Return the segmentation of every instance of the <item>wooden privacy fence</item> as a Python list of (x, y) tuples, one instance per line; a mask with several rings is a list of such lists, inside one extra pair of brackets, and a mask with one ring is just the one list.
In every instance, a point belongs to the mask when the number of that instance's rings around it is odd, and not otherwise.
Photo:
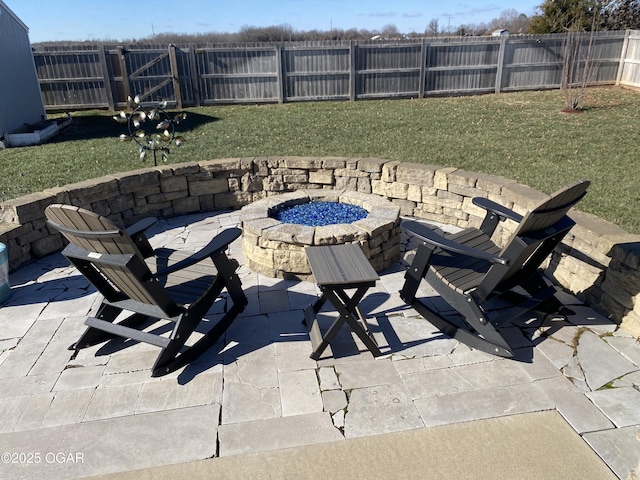
[(640, 88), (640, 31), (628, 31), (625, 40), (621, 56), (621, 60), (616, 83), (622, 85)]
[[(227, 103), (253, 103), (359, 99), (471, 94), (537, 89), (559, 88), (562, 80), (563, 59), (567, 49), (567, 38), (564, 34), (490, 37), (436, 38), (409, 41), (367, 42), (294, 43), (251, 46), (156, 46), (152, 45), (118, 46), (57, 46), (34, 50), (34, 59), (45, 105), (47, 111), (99, 108), (115, 110), (125, 107), (127, 96), (140, 95), (143, 101), (167, 100), (177, 108)], [(582, 66), (591, 41), (588, 85), (608, 84), (640, 85), (640, 31), (613, 31), (584, 34), (580, 41)]]

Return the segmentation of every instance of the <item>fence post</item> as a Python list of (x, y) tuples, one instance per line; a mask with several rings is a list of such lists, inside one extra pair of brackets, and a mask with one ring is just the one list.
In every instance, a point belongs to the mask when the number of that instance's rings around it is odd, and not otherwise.
[(114, 101), (111, 80), (111, 72), (109, 72), (108, 65), (106, 59), (106, 54), (104, 45), (98, 45), (98, 54), (104, 80), (104, 84), (105, 94), (107, 100), (108, 106), (110, 110), (115, 111), (116, 109)]
[(495, 89), (495, 93), (500, 93), (501, 91), (503, 73), (504, 65), (505, 53), (507, 42), (509, 38), (509, 35), (500, 37), (500, 46), (498, 55), (497, 66), (496, 78)]
[(284, 103), (286, 96), (285, 88), (286, 88), (284, 76), (284, 47), (280, 44), (275, 44), (275, 50), (276, 68), (277, 80), (278, 102), (280, 104)]
[(425, 94), (426, 73), (427, 55), (428, 50), (429, 46), (426, 39), (422, 39), (421, 52), (420, 67), (419, 80), (420, 84), (419, 85), (419, 98), (424, 98)]
[(177, 63), (176, 48), (175, 44), (169, 44), (168, 48), (169, 50), (169, 54), (171, 73), (175, 99), (178, 110), (183, 108), (182, 95), (179, 76), (179, 71)]
[(349, 62), (350, 66), (349, 86), (350, 98), (351, 101), (355, 101), (357, 97), (357, 46), (354, 40), (350, 40), (349, 49), (350, 58)]
[(628, 28), (625, 32), (625, 35), (621, 52), (620, 60), (615, 83), (616, 86), (619, 86), (621, 82), (627, 55), (630, 36), (631, 31)]
[(196, 47), (194, 43), (189, 44), (189, 66), (191, 82), (195, 105), (197, 107), (202, 107), (202, 102), (200, 88), (198, 65), (196, 58)]
[(131, 96), (129, 80), (129, 77), (126, 64), (125, 56), (126, 52), (123, 46), (118, 46), (118, 53), (119, 61), (122, 73), (123, 91), (125, 96), (124, 101), (126, 104), (127, 98)]

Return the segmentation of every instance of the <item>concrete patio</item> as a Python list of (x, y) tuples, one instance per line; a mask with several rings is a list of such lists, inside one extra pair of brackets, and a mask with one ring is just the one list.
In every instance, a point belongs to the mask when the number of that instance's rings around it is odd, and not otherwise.
[[(439, 333), (399, 298), (406, 263), (400, 262), (385, 271), (362, 304), (384, 356), (375, 359), (345, 328), (318, 362), (309, 359), (311, 348), (301, 314), (319, 293), (314, 283), (280, 280), (262, 276), (243, 266), (238, 270), (250, 303), (226, 334), (226, 341), (186, 367), (164, 378), (150, 378), (150, 369), (158, 349), (148, 345), (116, 340), (75, 354), (67, 349), (84, 329), (83, 318), (99, 304), (98, 294), (59, 253), (39, 260), (11, 274), (12, 296), (0, 311), (0, 478), (77, 478), (165, 466), (177, 477), (181, 468), (229, 459), (254, 458), (259, 455), (361, 439), (374, 440), (417, 431), (432, 432), (447, 425), (475, 432), (488, 421), (505, 421), (524, 415), (554, 412), (573, 436), (571, 462), (602, 465), (604, 472), (625, 480), (640, 466), (640, 342), (568, 294), (562, 299), (576, 314), (567, 319), (526, 317), (508, 327), (511, 344), (519, 346), (517, 360), (504, 360), (469, 348)], [(218, 230), (238, 224), (239, 212), (206, 213), (161, 220), (150, 233), (152, 245), (191, 250), (201, 248)], [(225, 300), (216, 303), (207, 316), (214, 323), (225, 307)], [(244, 265), (240, 241), (234, 242), (230, 255)], [(403, 238), (403, 249), (410, 255), (416, 240)], [(438, 306), (438, 298), (423, 284), (423, 292)], [(398, 466), (397, 478), (415, 478), (407, 472)], [(334, 314), (328, 306), (322, 317), (329, 322)], [(572, 478), (566, 471), (557, 471), (557, 478)], [(280, 478), (273, 472), (264, 471), (264, 478)], [(535, 452), (521, 451), (523, 459)]]

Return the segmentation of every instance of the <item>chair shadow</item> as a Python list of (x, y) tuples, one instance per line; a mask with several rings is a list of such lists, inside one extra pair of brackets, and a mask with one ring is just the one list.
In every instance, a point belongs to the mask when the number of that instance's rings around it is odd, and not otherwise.
[[(309, 341), (308, 329), (304, 324), (304, 310), (298, 309), (299, 314), (284, 322), (279, 322), (275, 319), (270, 323), (269, 316), (278, 317), (278, 312), (260, 313), (253, 317), (239, 317), (225, 334), (225, 338), (186, 367), (178, 376), (178, 383), (186, 384), (198, 375), (218, 365), (229, 365), (244, 355), (275, 343)], [(438, 336), (402, 342), (395, 332), (392, 324), (387, 315), (373, 314), (378, 322), (368, 324), (372, 334), (380, 334), (385, 338), (388, 347), (383, 350), (382, 355), (401, 352), (406, 349), (442, 338)], [(321, 363), (330, 357), (336, 360), (368, 353), (366, 347), (357, 342), (350, 328), (345, 323), (317, 362)], [(242, 321), (247, 322), (266, 321), (269, 329), (274, 323), (283, 323), (282, 327), (275, 332), (271, 331), (265, 335), (256, 335), (256, 331), (266, 326), (257, 327), (251, 332), (249, 341), (243, 341), (240, 329)], [(337, 317), (332, 306), (328, 301), (319, 314), (318, 323), (324, 333)], [(374, 310), (388, 300), (389, 294), (376, 293), (371, 295), (366, 306)], [(301, 297), (308, 299), (307, 305), (314, 304), (317, 296), (299, 293)], [(250, 287), (245, 291), (248, 297), (258, 292), (257, 287)], [(268, 319), (258, 320), (264, 317)]]
[(39, 279), (47, 276), (53, 269), (72, 268), (69, 263), (60, 253), (56, 253), (22, 268), (17, 272), (9, 274), (9, 281), (11, 288), (11, 296), (2, 303), (0, 303), (0, 307), (20, 306), (31, 305), (45, 302), (49, 303), (76, 299), (96, 293), (95, 287), (82, 275), (78, 272), (65, 276), (43, 280)]
[[(377, 338), (383, 337), (387, 345), (379, 344), (382, 356), (399, 353), (405, 350), (437, 340), (445, 336), (430, 336), (426, 338), (419, 338), (409, 341), (401, 341), (393, 326), (390, 313), (399, 313), (410, 308), (405, 305), (386, 309), (382, 311), (378, 310), (392, 297), (388, 293), (376, 292), (365, 296), (361, 303), (364, 317), (372, 320), (367, 322), (370, 332)], [(356, 337), (345, 323), (330, 344), (330, 354), (325, 351), (319, 362), (329, 358), (340, 359), (369, 352), (360, 340), (356, 341)], [(318, 323), (322, 332), (326, 331), (337, 317), (321, 314), (334, 311), (333, 307), (328, 301), (319, 314)], [(316, 298), (311, 297), (310, 305)], [(386, 273), (391, 273), (389, 269)]]

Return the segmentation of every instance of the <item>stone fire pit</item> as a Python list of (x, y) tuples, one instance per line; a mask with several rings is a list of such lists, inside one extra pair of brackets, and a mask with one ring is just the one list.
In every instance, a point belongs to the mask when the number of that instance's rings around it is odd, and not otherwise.
[[(296, 278), (309, 281), (312, 277), (304, 250), (304, 246), (329, 245), (348, 243), (358, 243), (376, 271), (384, 270), (400, 258), (400, 239), (401, 233), (399, 215), (400, 209), (388, 200), (378, 195), (342, 190), (303, 190), (268, 197), (241, 208), (240, 217), (243, 232), (242, 245), (246, 266), (259, 273), (274, 278)], [(281, 222), (272, 217), (273, 213), (281, 209), (308, 202), (337, 202), (360, 206), (368, 212), (367, 217), (349, 224), (344, 223), (322, 226), (310, 226)]]

